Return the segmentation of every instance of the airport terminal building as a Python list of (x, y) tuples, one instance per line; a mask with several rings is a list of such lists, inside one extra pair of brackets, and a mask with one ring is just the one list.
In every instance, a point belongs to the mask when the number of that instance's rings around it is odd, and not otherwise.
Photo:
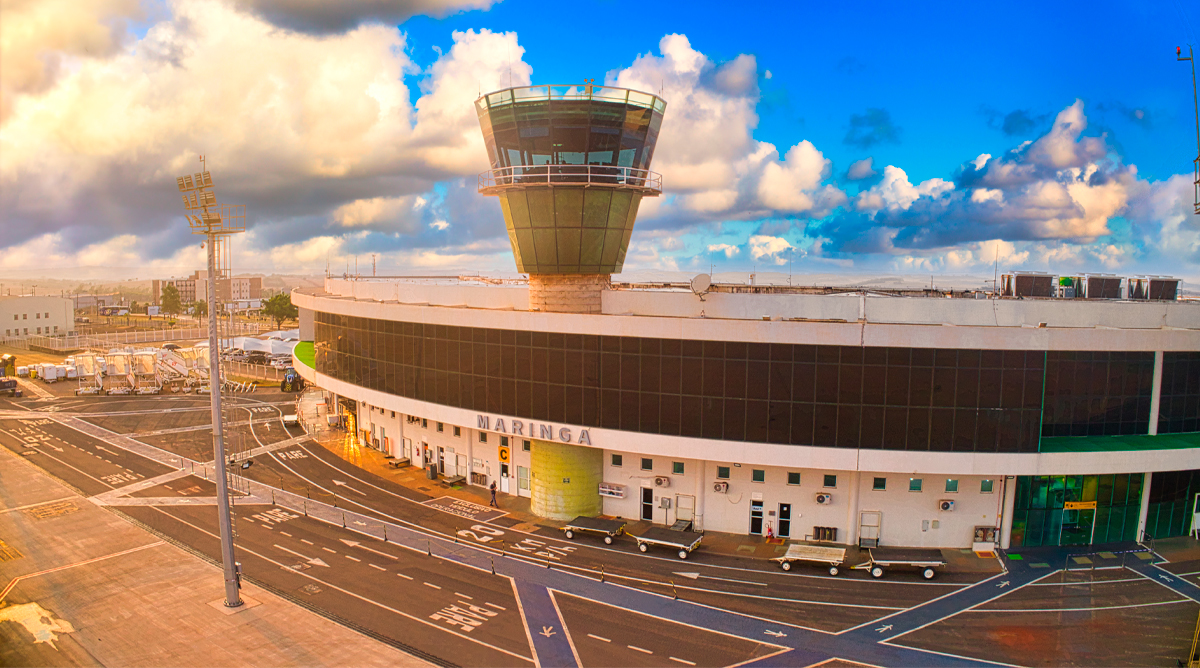
[[(601, 514), (699, 529), (851, 544), (968, 548), (1103, 543), (1188, 533), (1200, 479), (1200, 303), (1177, 299), (1178, 283), (1163, 279), (1010, 274), (998, 292), (738, 285), (616, 283), (640, 198), (660, 193), (661, 183), (648, 169), (662, 100), (620, 89), (540, 87), (490, 93), (476, 102), (494, 168), (481, 178), (481, 193), (499, 196), (518, 266), (529, 279), (507, 280), (473, 277), (369, 279), (329, 278), (322, 289), (296, 289), (303, 343), (295, 350), (297, 368), (309, 381), (338, 396), (364, 443), (444, 475), (529, 498), (534, 513), (558, 519)], [(542, 138), (551, 158), (538, 157)]]

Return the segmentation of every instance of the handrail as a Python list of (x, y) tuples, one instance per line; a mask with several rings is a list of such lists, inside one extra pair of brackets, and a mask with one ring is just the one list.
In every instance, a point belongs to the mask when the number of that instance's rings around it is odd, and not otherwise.
[(660, 113), (665, 110), (666, 101), (653, 94), (631, 89), (589, 84), (545, 84), (547, 85), (510, 87), (482, 95), (475, 102), (478, 113), (483, 113), (490, 108), (509, 105), (521, 102), (544, 100), (565, 100), (569, 101), (592, 100), (607, 102), (617, 102), (652, 109)]
[(545, 185), (598, 186), (641, 190), (645, 196), (656, 196), (662, 193), (662, 175), (648, 170), (626, 167), (595, 165), (573, 165), (547, 164), (543, 165), (502, 167), (480, 173), (478, 177), (478, 191), (486, 195), (495, 194), (507, 188), (534, 185)]

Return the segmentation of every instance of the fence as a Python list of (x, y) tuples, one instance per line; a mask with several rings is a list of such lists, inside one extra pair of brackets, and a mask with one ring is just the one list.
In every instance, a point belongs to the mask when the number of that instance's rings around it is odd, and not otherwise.
[[(194, 328), (170, 328), (139, 330), (106, 334), (52, 336), (4, 337), (0, 342), (5, 345), (28, 349), (32, 346), (43, 349), (61, 351), (93, 348), (104, 351), (110, 348), (129, 344), (208, 339), (208, 330), (205, 326)], [(260, 333), (261, 328), (258, 323), (221, 323), (222, 336), (252, 336)]]
[(284, 378), (286, 370), (264, 365), (250, 364), (239, 362), (226, 361), (221, 364), (226, 377), (231, 376), (236, 376), (261, 379), (269, 381), (281, 382)]

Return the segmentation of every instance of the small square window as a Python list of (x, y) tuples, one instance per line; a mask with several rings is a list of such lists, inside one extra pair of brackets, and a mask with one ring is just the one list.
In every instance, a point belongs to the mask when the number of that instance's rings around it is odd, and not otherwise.
[(461, 428), (457, 426), (455, 426), (453, 430), (453, 434), (456, 438), (461, 436)]
[(527, 440), (522, 440), (522, 450), (525, 452), (531, 452), (531, 441)]
[(885, 477), (873, 477), (873, 485), (872, 489), (875, 491), (886, 491), (886, 483), (887, 481)]
[(833, 474), (825, 474), (823, 481), (823, 486), (827, 488), (836, 488), (837, 484), (837, 476)]
[(484, 443), (488, 442), (487, 441), (487, 433), (481, 431), (477, 433), (479, 437), (479, 442)]
[(500, 445), (503, 447), (508, 447), (509, 445), (509, 437), (507, 436), (501, 436), (500, 439)]
[(615, 467), (621, 467), (623, 464), (623, 456), (619, 454), (611, 454), (611, 465)]
[(801, 485), (801, 476), (800, 472), (788, 472), (787, 477), (787, 484), (792, 485)]
[(982, 479), (980, 489), (981, 493), (989, 494), (993, 493), (993, 489), (994, 481), (991, 479)]
[(423, 418), (421, 420), (421, 424), (422, 428), (427, 429), (428, 427), (428, 423), (427, 419)]
[(945, 491), (948, 493), (957, 493), (958, 489), (959, 481), (956, 479), (947, 479), (945, 485)]
[(684, 466), (684, 462), (672, 462), (672, 473), (676, 475), (683, 475), (685, 467)]
[(753, 469), (752, 472), (752, 481), (762, 483), (760, 482), (765, 482), (765, 470)]
[(35, 319), (39, 319), (41, 318), (41, 314), (39, 313), (35, 313)]
[(653, 460), (649, 458), (641, 458), (641, 470), (649, 471), (653, 469)]
[(909, 492), (921, 492), (923, 480), (920, 478), (910, 478), (909, 485)]
[(726, 466), (717, 466), (717, 479), (730, 479), (730, 467)]
[(436, 428), (437, 432), (440, 433), (444, 432), (444, 424), (440, 422), (438, 422)]

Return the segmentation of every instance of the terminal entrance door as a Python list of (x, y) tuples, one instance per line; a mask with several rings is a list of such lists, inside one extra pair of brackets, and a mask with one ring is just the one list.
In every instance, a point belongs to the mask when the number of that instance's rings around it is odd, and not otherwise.
[(500, 475), (499, 488), (502, 493), (509, 493), (510, 485), (509, 481), (510, 473), (509, 464), (503, 462), (500, 466)]
[(791, 513), (791, 504), (784, 504), (780, 503), (778, 507), (778, 525), (777, 536), (780, 538), (790, 538)]
[(1091, 544), (1094, 527), (1095, 508), (1082, 508), (1080, 509), (1064, 509), (1060, 529), (1059, 545), (1084, 545)]
[(531, 497), (529, 471), (529, 467), (517, 466), (518, 496)]
[(763, 502), (760, 500), (752, 500), (750, 512), (750, 528), (749, 533), (753, 535), (761, 535), (763, 532)]

